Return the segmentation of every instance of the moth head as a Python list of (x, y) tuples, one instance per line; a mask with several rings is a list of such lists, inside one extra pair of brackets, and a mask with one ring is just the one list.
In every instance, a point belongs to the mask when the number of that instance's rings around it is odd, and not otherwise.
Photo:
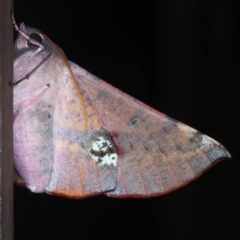
[[(40, 47), (36, 45), (32, 43), (31, 43), (29, 39), (21, 34), (18, 34), (18, 36), (15, 42), (14, 51), (16, 54), (18, 51), (29, 50), (34, 49)], [(37, 29), (29, 27), (25, 27), (27, 26), (23, 23), (21, 23), (20, 26), (20, 30), (24, 32), (30, 39), (34, 39), (36, 41), (41, 44), (43, 43), (44, 37), (42, 33)]]

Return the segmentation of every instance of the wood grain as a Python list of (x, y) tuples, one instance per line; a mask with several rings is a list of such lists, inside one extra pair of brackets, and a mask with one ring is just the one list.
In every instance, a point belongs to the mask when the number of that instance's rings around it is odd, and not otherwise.
[(13, 68), (13, 31), (11, 17), (11, 12), (13, 4), (11, 0), (0, 0), (0, 240), (13, 240), (13, 165), (12, 161), (13, 157), (13, 132), (12, 130), (13, 126), (12, 122), (13, 116), (13, 97), (12, 90)]

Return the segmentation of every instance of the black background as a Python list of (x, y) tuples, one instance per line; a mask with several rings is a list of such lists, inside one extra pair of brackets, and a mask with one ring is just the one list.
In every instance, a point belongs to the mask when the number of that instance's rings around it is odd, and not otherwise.
[(234, 158), (219, 163), (194, 182), (178, 190), (164, 196), (151, 199), (113, 199), (102, 196), (83, 200), (71, 200), (40, 194), (34, 194), (21, 187), (15, 187), (15, 240), (22, 239), (156, 239), (169, 240), (173, 239), (196, 240), (205, 239), (240, 239), (240, 220), (239, 216), (240, 192), (240, 158), (239, 136), (240, 84), (239, 72), (240, 34), (240, 2), (231, 0), (200, 1), (192, 0), (170, 0), (141, 2), (125, 1), (74, 0), (62, 1), (26, 1), (15, 1), (15, 15), (17, 23), (23, 22), (42, 31), (63, 49), (68, 58), (106, 81), (164, 113), (191, 126), (221, 142), (230, 152)]

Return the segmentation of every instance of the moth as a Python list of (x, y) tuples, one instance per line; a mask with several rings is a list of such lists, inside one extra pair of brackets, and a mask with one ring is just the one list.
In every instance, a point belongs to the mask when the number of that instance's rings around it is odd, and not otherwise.
[(45, 34), (34, 28), (28, 27), (23, 23), (18, 28), (13, 16), (13, 23), (15, 28), (19, 33), (14, 46), (14, 118), (13, 122), (14, 132), (14, 152), (15, 182), (20, 185), (24, 185), (31, 191), (37, 193), (45, 192), (49, 194), (78, 199), (103, 194), (108, 196), (121, 198), (128, 197), (144, 198), (162, 195), (181, 187), (195, 179), (221, 159), (231, 157), (230, 153), (218, 142), (194, 129), (159, 112), (115, 88), (67, 59), (62, 50), (49, 39)]

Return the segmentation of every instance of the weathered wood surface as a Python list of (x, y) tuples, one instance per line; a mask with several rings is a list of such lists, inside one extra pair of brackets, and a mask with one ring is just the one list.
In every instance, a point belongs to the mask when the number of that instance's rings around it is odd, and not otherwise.
[(12, 87), (11, 83), (13, 78), (13, 31), (11, 19), (11, 12), (13, 4), (11, 0), (0, 0), (0, 240), (13, 240), (13, 170), (13, 165), (12, 161), (13, 153), (12, 126), (13, 128), (12, 119), (12, 108), (13, 100)]

